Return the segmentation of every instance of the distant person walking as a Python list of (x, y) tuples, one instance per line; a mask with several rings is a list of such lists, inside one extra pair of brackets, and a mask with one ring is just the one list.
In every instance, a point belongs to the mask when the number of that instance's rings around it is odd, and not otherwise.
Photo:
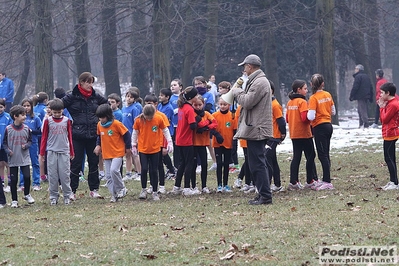
[(375, 92), (376, 97), (377, 107), (376, 105), (374, 123), (370, 126), (373, 128), (377, 128), (379, 123), (380, 117), (380, 108), (378, 104), (380, 97), (380, 89), (382, 85), (388, 82), (384, 77), (384, 73), (382, 69), (378, 69), (375, 71), (376, 77), (376, 94)]
[(6, 103), (6, 112), (9, 113), (11, 107), (12, 107), (14, 99), (14, 84), (12, 80), (6, 77), (6, 73), (5, 72), (1, 72), (0, 75), (0, 98), (4, 99)]
[(359, 128), (363, 127), (368, 128), (369, 127), (367, 107), (367, 101), (373, 102), (373, 88), (370, 79), (364, 71), (364, 66), (360, 64), (355, 66), (355, 73), (353, 74), (354, 80), (353, 86), (351, 91), (349, 100), (352, 101), (357, 100), (358, 104)]

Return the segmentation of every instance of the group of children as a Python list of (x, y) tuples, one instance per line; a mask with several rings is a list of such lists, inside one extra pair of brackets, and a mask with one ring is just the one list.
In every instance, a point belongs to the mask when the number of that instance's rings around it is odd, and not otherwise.
[[(180, 80), (173, 80), (170, 88), (161, 89), (159, 96), (146, 95), (142, 104), (138, 88), (133, 87), (125, 93), (125, 105), (120, 111), (121, 97), (115, 93), (108, 95), (108, 104), (102, 104), (97, 108), (96, 115), (99, 119), (97, 127), (97, 145), (93, 152), (101, 157), (99, 179), (105, 178), (112, 202), (124, 197), (128, 193), (124, 182), (134, 179), (140, 180), (142, 189), (138, 199), (146, 199), (149, 192), (154, 200), (159, 200), (159, 194), (165, 194), (165, 178), (176, 179), (171, 193), (186, 196), (212, 192), (207, 185), (208, 167), (207, 148), (215, 153), (216, 173), (216, 192), (232, 192), (229, 182), (229, 173), (232, 154), (237, 145), (233, 139), (242, 107), (229, 104), (222, 96), (217, 101), (217, 107), (212, 95), (208, 93), (205, 79), (200, 76), (193, 79), (193, 85), (183, 89)], [(71, 192), (70, 181), (70, 161), (74, 156), (71, 120), (65, 112), (62, 100), (56, 99), (49, 101), (46, 93), (39, 93), (36, 97), (36, 104), (28, 99), (24, 99), (21, 104), (12, 107), (9, 114), (5, 112), (5, 102), (0, 98), (0, 139), (2, 146), (0, 153), (0, 174), (4, 185), (4, 170), (9, 167), (9, 187), (0, 186), (0, 207), (4, 207), (6, 202), (4, 192), (10, 191), (12, 199), (11, 207), (18, 207), (17, 193), (18, 168), (21, 169), (20, 185), (24, 192), (24, 199), (30, 204), (36, 202), (30, 194), (31, 181), (30, 166), (32, 162), (33, 190), (41, 190), (40, 181), (49, 180), (50, 205), (58, 204), (60, 184), (64, 197), (64, 203), (69, 205)], [(305, 97), (308, 91), (306, 82), (298, 79), (293, 82), (285, 118), (281, 106), (273, 96), (272, 106), (273, 118), (273, 137), (267, 142), (266, 153), (272, 192), (279, 192), (285, 190), (281, 183), (279, 166), (277, 161), (276, 146), (285, 139), (287, 121), (293, 148), (293, 156), (290, 168), (290, 182), (287, 190), (296, 190), (307, 188), (318, 190), (334, 189), (330, 175), (330, 142), (332, 134), (331, 116), (336, 112), (334, 103), (330, 94), (324, 90), (324, 78), (319, 74), (314, 74), (310, 82), (313, 92), (308, 102)], [(384, 156), (391, 176), (390, 181), (383, 190), (398, 189), (395, 152), (395, 144), (399, 134), (398, 128), (399, 118), (399, 104), (395, 99), (396, 88), (391, 82), (381, 86), (381, 96), (379, 102), (384, 142)], [(244, 161), (238, 178), (233, 185), (246, 193), (255, 191), (246, 159), (247, 150), (245, 140), (239, 140), (244, 152)], [(306, 158), (306, 185), (301, 185), (298, 174), (303, 151)], [(315, 163), (315, 147), (323, 170), (323, 181), (318, 179)], [(219, 93), (224, 94), (230, 90), (231, 84), (226, 81), (219, 83)], [(197, 187), (196, 174), (197, 164), (200, 168), (201, 188)], [(122, 178), (123, 158), (126, 158), (126, 176)], [(147, 174), (149, 174), (150, 186), (147, 189)], [(271, 81), (271, 86), (274, 96), (274, 85)], [(169, 156), (173, 152), (173, 162)], [(164, 163), (168, 169), (165, 174)], [(133, 175), (133, 166), (136, 171)], [(47, 114), (46, 107), (50, 110)]]

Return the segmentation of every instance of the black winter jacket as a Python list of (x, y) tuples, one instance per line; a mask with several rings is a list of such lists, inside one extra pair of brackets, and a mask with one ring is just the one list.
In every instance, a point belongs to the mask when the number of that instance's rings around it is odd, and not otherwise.
[(68, 94), (64, 97), (62, 99), (64, 106), (69, 112), (73, 120), (72, 127), (72, 137), (75, 139), (97, 139), (97, 127), (98, 119), (96, 115), (96, 111), (98, 106), (102, 104), (107, 103), (107, 100), (93, 89), (92, 95), (86, 100), (83, 96), (79, 91), (77, 84), (71, 93)]
[(373, 87), (369, 77), (363, 72), (365, 71), (359, 71), (353, 75), (354, 79), (354, 81), (352, 89), (350, 95), (350, 101), (357, 100), (369, 100), (371, 103), (373, 100)]

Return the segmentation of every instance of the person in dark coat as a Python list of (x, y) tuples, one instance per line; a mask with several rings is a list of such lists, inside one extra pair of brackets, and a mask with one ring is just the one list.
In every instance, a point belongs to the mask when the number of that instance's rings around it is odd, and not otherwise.
[(358, 104), (359, 128), (363, 126), (367, 129), (369, 127), (367, 107), (367, 102), (373, 102), (373, 89), (372, 84), (370, 79), (364, 71), (364, 66), (360, 64), (355, 67), (354, 81), (349, 100), (352, 101), (357, 100)]
[(73, 120), (72, 129), (72, 137), (75, 156), (71, 163), (71, 170), (70, 174), (72, 191), (71, 200), (75, 200), (76, 198), (75, 194), (79, 184), (79, 173), (82, 167), (82, 163), (85, 153), (87, 154), (89, 170), (88, 177), (88, 183), (90, 191), (90, 196), (94, 198), (99, 198), (100, 196), (98, 192), (100, 182), (98, 176), (98, 169), (99, 157), (93, 152), (96, 146), (97, 132), (97, 127), (98, 119), (96, 115), (97, 107), (102, 104), (107, 103), (107, 99), (95, 91), (92, 86), (95, 79), (93, 75), (89, 72), (83, 72), (79, 77), (79, 83), (73, 88), (72, 92), (63, 97), (62, 99), (64, 106), (69, 112)]

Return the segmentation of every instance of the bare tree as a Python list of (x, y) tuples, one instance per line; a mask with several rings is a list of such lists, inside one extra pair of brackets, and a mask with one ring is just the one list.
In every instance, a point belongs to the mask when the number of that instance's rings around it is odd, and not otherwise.
[(207, 19), (208, 23), (206, 32), (205, 51), (205, 77), (209, 77), (211, 75), (215, 73), (216, 54), (217, 44), (218, 22), (218, 0), (208, 0), (208, 12)]
[(80, 75), (81, 73), (86, 71), (91, 72), (91, 68), (89, 54), (88, 50), (87, 25), (86, 12), (85, 12), (87, 8), (85, 4), (85, 0), (72, 0), (72, 5), (74, 16), (73, 15), (74, 21), (74, 34), (75, 38), (74, 42), (75, 50), (75, 63), (76, 67), (77, 75)]

